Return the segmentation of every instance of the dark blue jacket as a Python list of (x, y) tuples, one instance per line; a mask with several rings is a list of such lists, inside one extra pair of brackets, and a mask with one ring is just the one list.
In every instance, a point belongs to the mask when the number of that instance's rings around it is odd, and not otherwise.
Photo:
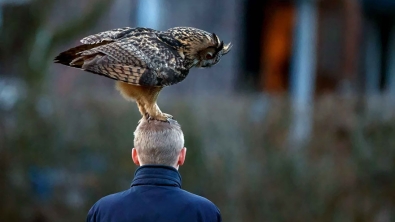
[(151, 165), (146, 165), (138, 168), (135, 173), (135, 176), (130, 189), (104, 197), (94, 204), (90, 210), (87, 217), (87, 222), (132, 222), (136, 221), (153, 222), (217, 222), (221, 221), (220, 211), (212, 202), (207, 199), (181, 189), (181, 177), (179, 173), (175, 168), (167, 166)]

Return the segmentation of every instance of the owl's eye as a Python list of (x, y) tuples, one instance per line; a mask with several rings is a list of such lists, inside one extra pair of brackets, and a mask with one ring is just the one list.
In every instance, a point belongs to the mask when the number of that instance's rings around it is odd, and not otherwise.
[(207, 58), (208, 60), (213, 58), (214, 57), (212, 53), (210, 52), (208, 52), (205, 56), (206, 60)]

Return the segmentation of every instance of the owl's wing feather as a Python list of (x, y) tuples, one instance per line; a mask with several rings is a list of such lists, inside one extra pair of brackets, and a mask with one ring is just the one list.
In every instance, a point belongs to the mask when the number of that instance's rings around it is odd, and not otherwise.
[(188, 73), (188, 69), (184, 68), (182, 59), (175, 47), (170, 44), (170, 39), (165, 42), (158, 38), (157, 31), (151, 32), (150, 29), (143, 28), (129, 29), (124, 28), (105, 32), (86, 37), (84, 41), (87, 44), (77, 47), (77, 49), (86, 49), (79, 51), (74, 48), (62, 53), (67, 56), (67, 61), (60, 60), (60, 63), (81, 69), (113, 79), (136, 85), (161, 87), (175, 84), (183, 80)]
[(147, 63), (151, 60), (144, 54), (138, 48), (132, 44), (125, 44), (122, 42), (114, 42), (112, 43), (100, 46), (87, 50), (81, 52), (80, 55), (83, 56), (89, 56), (102, 53), (108, 56), (109, 60), (104, 61), (111, 64), (119, 64), (135, 66), (145, 68), (147, 67)]
[(174, 38), (168, 33), (157, 33), (156, 35), (161, 41), (174, 48), (178, 48), (182, 46), (182, 43), (178, 40)]
[(91, 35), (86, 37), (81, 40), (81, 43), (86, 44), (95, 44), (99, 43), (103, 41), (115, 41), (124, 38), (132, 36), (137, 34), (150, 33), (157, 32), (157, 31), (153, 29), (140, 27), (134, 28), (129, 27), (126, 27), (122, 28), (118, 28), (106, 31)]
[[(105, 76), (112, 79), (124, 82), (135, 85), (150, 85), (155, 86), (156, 84), (156, 79), (154, 78), (148, 78), (154, 76), (149, 74), (147, 75), (144, 74), (150, 72), (148, 69), (144, 68), (130, 66), (117, 64), (110, 64), (106, 65), (95, 65), (88, 68), (87, 71), (88, 71), (101, 75)], [(140, 84), (143, 80), (146, 84)]]

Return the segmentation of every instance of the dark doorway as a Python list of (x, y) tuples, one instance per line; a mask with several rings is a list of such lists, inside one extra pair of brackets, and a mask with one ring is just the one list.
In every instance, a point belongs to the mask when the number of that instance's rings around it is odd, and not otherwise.
[(246, 14), (244, 24), (244, 31), (245, 35), (244, 44), (244, 54), (242, 64), (242, 69), (239, 76), (238, 86), (244, 90), (251, 91), (263, 91), (271, 93), (285, 92), (288, 91), (289, 74), (289, 70), (291, 54), (294, 18), (294, 7), (291, 1), (281, 1), (265, 0), (263, 1), (251, 0), (246, 1)]

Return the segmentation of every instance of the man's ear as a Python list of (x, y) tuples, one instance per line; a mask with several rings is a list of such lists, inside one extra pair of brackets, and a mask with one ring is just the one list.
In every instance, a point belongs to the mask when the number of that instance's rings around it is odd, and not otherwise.
[(178, 159), (177, 165), (181, 166), (182, 165), (184, 164), (186, 156), (186, 152), (187, 150), (185, 146), (184, 148), (182, 148), (179, 154)]
[(133, 161), (137, 166), (140, 166), (140, 163), (138, 157), (137, 149), (135, 148), (133, 148), (131, 154)]

